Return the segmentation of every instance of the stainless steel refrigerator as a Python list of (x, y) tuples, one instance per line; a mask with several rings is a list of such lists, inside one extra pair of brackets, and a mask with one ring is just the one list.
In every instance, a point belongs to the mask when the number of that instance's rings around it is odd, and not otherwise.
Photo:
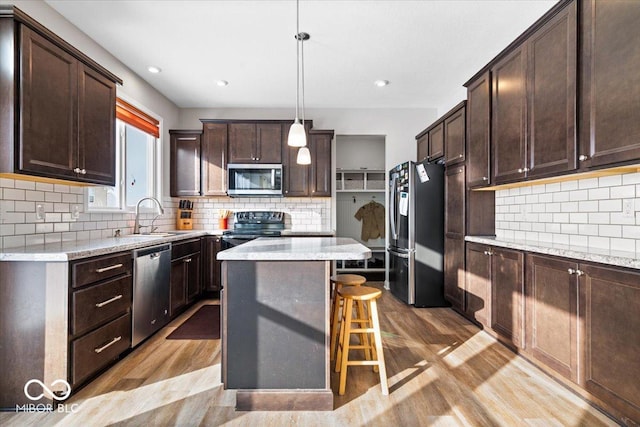
[(406, 303), (421, 307), (440, 307), (449, 306), (444, 297), (444, 166), (439, 164), (404, 162), (389, 171), (389, 245), (387, 249), (389, 256), (389, 285), (391, 293)]

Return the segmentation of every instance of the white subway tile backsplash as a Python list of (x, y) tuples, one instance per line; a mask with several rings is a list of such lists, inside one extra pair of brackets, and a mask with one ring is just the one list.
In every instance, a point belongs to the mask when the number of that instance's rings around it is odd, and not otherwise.
[(569, 236), (569, 244), (572, 246), (578, 246), (587, 247), (588, 245), (588, 238), (587, 236), (575, 235), (575, 234)]
[(578, 188), (580, 189), (584, 189), (597, 188), (598, 186), (598, 178), (589, 178), (587, 179), (582, 179), (578, 181)]
[(589, 190), (574, 190), (576, 191), (571, 191), (569, 194), (569, 200), (572, 201), (581, 201), (588, 200), (588, 196)]
[(622, 184), (625, 185), (636, 184), (640, 184), (640, 172), (635, 173), (627, 174), (626, 174), (622, 176)]
[(35, 182), (31, 181), (14, 180), (14, 188), (20, 189), (31, 190), (35, 190)]
[(582, 201), (580, 202), (579, 203), (579, 208), (578, 208), (580, 212), (598, 212), (598, 210), (599, 206), (598, 201)]
[(622, 237), (622, 226), (618, 225), (600, 225), (599, 228), (599, 235), (603, 237)]
[(584, 224), (588, 223), (588, 214), (586, 213), (570, 213), (569, 220), (571, 223), (578, 224)]
[[(525, 237), (530, 238), (536, 233), (540, 241), (593, 247), (603, 249), (640, 248), (640, 173), (634, 173), (568, 181), (557, 183), (496, 191), (496, 210), (500, 215), (496, 222), (496, 235)], [(623, 211), (623, 200), (633, 200), (634, 216), (625, 215)]]
[(610, 242), (611, 248), (612, 250), (630, 252), (635, 251), (635, 240), (631, 239), (617, 238), (612, 238)]
[(592, 189), (588, 190), (588, 196), (589, 200), (599, 200), (608, 199), (610, 198), (609, 189), (609, 188), (604, 187), (606, 188), (600, 188)]
[(598, 183), (599, 187), (607, 187), (618, 186), (622, 184), (622, 175), (609, 175), (611, 176), (606, 176), (598, 178)]
[(552, 198), (553, 202), (564, 202), (569, 201), (569, 192), (554, 192), (556, 193), (552, 193)]
[(603, 200), (599, 201), (599, 211), (604, 212), (618, 212), (622, 211), (622, 201), (618, 199), (613, 199), (611, 200)]
[(589, 235), (588, 242), (588, 246), (590, 247), (604, 249), (609, 250), (610, 248), (610, 240), (608, 237), (590, 236)]
[(3, 200), (25, 200), (26, 195), (25, 190), (20, 189), (6, 188), (3, 190), (3, 194), (2, 196)]
[(592, 224), (610, 224), (610, 214), (608, 213), (603, 213), (598, 212), (594, 213), (589, 213), (589, 223)]
[(635, 185), (626, 185), (624, 186), (610, 187), (610, 197), (615, 199), (620, 198), (634, 198), (636, 194), (636, 189)]

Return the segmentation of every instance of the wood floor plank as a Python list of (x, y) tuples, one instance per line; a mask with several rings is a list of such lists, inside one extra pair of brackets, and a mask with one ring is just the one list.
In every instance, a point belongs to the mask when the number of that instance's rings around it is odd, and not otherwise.
[[(0, 425), (22, 427), (47, 425), (90, 426), (221, 426), (426, 426), (615, 426), (613, 421), (525, 360), (519, 357), (455, 312), (448, 308), (418, 309), (407, 306), (385, 291), (379, 301), (380, 322), (390, 390), (390, 396), (382, 396), (379, 376), (369, 367), (350, 367), (347, 377), (347, 389), (344, 396), (334, 395), (334, 410), (329, 412), (235, 412), (235, 392), (223, 388), (220, 369), (221, 355), (220, 340), (165, 340), (166, 336), (201, 306), (215, 301), (202, 301), (190, 309), (68, 400), (67, 405), (78, 405), (76, 414), (0, 413)], [(332, 373), (332, 388), (337, 392), (338, 374)]]

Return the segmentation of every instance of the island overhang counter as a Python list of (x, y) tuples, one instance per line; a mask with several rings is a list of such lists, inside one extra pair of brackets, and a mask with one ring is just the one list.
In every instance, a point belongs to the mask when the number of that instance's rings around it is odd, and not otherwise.
[(226, 389), (236, 389), (236, 410), (333, 410), (333, 395), (330, 384), (329, 336), (331, 263), (335, 260), (363, 260), (371, 257), (370, 249), (350, 238), (306, 237), (260, 238), (218, 253), (217, 259), (222, 261), (222, 380)]

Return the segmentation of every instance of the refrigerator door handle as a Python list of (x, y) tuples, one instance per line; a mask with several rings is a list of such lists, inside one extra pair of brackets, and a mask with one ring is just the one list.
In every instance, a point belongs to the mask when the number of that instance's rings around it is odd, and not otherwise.
[(389, 192), (390, 210), (391, 236), (392, 240), (398, 240), (398, 235), (396, 227), (396, 193), (397, 175), (393, 174), (392, 180), (390, 186)]
[(408, 259), (411, 257), (411, 251), (407, 252), (399, 252), (391, 248), (387, 248), (387, 251), (392, 255), (399, 257), (399, 258)]

